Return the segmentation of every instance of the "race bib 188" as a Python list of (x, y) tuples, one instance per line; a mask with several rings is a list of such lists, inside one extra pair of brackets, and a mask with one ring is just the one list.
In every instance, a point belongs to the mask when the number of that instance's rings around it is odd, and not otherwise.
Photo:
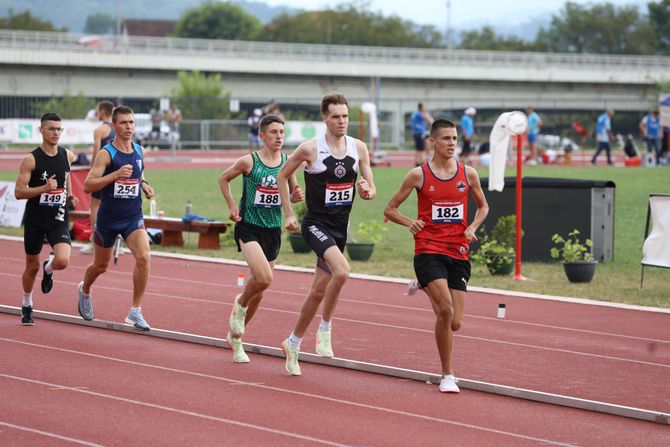
[(258, 185), (256, 189), (254, 200), (254, 206), (262, 208), (275, 208), (281, 206), (281, 200), (278, 188), (269, 188)]

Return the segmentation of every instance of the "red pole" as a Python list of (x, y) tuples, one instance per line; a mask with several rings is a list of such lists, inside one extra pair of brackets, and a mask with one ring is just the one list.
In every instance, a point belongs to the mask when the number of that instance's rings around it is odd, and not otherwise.
[(515, 271), (513, 279), (523, 281), (528, 279), (522, 275), (521, 270), (522, 248), (521, 244), (522, 226), (522, 187), (523, 143), (522, 136), (520, 133), (517, 137), (517, 161), (516, 184), (516, 226), (515, 249), (516, 253), (515, 258)]

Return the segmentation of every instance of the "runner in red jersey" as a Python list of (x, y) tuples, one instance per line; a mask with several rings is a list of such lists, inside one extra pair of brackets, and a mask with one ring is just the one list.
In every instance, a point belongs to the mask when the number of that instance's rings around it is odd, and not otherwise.
[[(434, 154), (432, 160), (413, 169), (408, 173), (399, 189), (387, 204), (384, 213), (389, 220), (408, 227), (415, 240), (414, 268), (419, 284), (428, 295), (436, 316), (435, 335), (441, 362), (443, 379), (440, 384), (440, 392), (459, 393), (451, 363), (453, 331), (460, 329), (463, 316), (468, 281), (470, 277), (469, 243), (476, 240), (475, 232), (487, 216), (489, 208), (476, 171), (453, 158), (457, 142), (456, 126), (450, 121), (438, 118), (431, 127), (430, 141), (434, 148)], [(397, 210), (409, 196), (416, 189), (418, 200), (418, 215), (415, 220), (402, 214)], [(468, 200), (469, 191), (472, 195), (478, 208), (471, 224), (467, 224)]]

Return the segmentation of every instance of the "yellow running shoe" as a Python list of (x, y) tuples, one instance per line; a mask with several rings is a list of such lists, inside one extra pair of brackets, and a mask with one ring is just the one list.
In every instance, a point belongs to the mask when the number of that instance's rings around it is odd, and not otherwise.
[(323, 357), (330, 358), (334, 357), (332, 346), (331, 338), (332, 332), (331, 330), (324, 331), (318, 330), (316, 336), (316, 345), (315, 350), (317, 354)]
[(240, 338), (233, 338), (231, 332), (227, 332), (226, 341), (229, 346), (233, 352), (233, 361), (237, 363), (247, 363), (251, 361), (243, 349), (242, 343)]
[(244, 307), (239, 304), (238, 301), (242, 294), (240, 294), (235, 297), (229, 321), (231, 330), (233, 334), (240, 336), (244, 335), (247, 307)]
[(302, 375), (298, 361), (299, 352), (299, 348), (291, 348), (288, 342), (288, 338), (282, 342), (281, 347), (286, 357), (285, 370), (291, 375), (298, 376)]

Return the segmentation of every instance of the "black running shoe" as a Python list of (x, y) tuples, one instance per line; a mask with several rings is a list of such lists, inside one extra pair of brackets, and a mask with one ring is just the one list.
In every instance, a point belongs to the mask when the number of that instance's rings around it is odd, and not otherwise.
[(43, 277), (41, 281), (41, 290), (44, 294), (48, 294), (51, 290), (53, 286), (53, 273), (49, 274), (46, 273), (45, 268), (49, 261), (49, 259), (45, 259), (43, 262)]
[(33, 311), (32, 306), (22, 306), (22, 313), (21, 324), (25, 326), (33, 326), (34, 322), (32, 317), (32, 313)]

